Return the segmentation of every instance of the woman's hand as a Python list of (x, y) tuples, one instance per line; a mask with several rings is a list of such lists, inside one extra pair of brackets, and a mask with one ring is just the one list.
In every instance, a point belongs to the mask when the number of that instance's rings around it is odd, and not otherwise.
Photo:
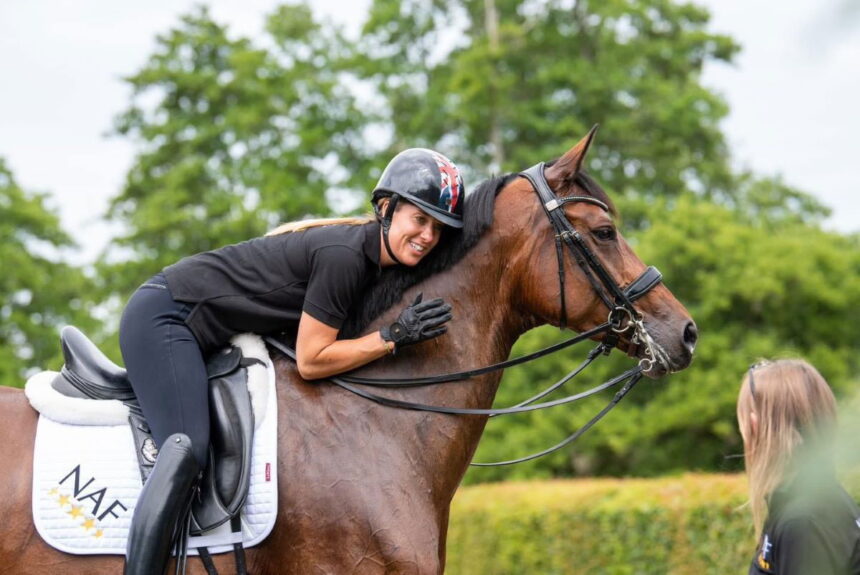
[(441, 335), (447, 331), (447, 327), (443, 325), (452, 319), (451, 308), (450, 304), (445, 303), (443, 299), (438, 298), (422, 303), (423, 293), (418, 295), (414, 302), (402, 311), (396, 321), (390, 325), (381, 328), (380, 333), (383, 340), (392, 342), (397, 346), (403, 346), (418, 343)]
[(303, 311), (299, 324), (296, 348), (298, 372), (306, 380), (320, 379), (352, 370), (393, 352), (396, 346), (408, 345), (436, 337), (446, 332), (447, 328), (444, 324), (452, 319), (451, 306), (439, 298), (424, 303), (420, 294), (413, 303), (403, 310), (394, 323), (368, 335), (355, 339), (337, 340), (339, 330), (326, 324)]

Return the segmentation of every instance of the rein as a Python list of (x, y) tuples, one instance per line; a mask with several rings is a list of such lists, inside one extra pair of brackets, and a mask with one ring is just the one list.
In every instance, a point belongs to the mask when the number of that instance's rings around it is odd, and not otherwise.
[[(413, 378), (368, 378), (344, 375), (326, 378), (332, 383), (356, 395), (388, 407), (445, 414), (495, 416), (535, 411), (574, 402), (626, 382), (605, 407), (584, 425), (558, 444), (535, 454), (507, 461), (469, 464), (483, 467), (507, 465), (528, 461), (552, 453), (576, 440), (617, 405), (656, 362), (665, 363), (665, 354), (648, 334), (641, 315), (633, 304), (661, 282), (663, 274), (650, 265), (632, 282), (623, 289), (618, 285), (564, 214), (564, 204), (578, 202), (592, 203), (609, 212), (606, 203), (589, 196), (557, 197), (549, 186), (544, 175), (545, 164), (542, 162), (519, 174), (531, 183), (554, 230), (561, 300), (560, 327), (566, 328), (566, 315), (564, 253), (566, 247), (610, 312), (606, 322), (567, 340), (529, 354), (480, 368), (460, 372)], [(550, 387), (536, 395), (511, 407), (488, 409), (450, 407), (410, 402), (374, 394), (355, 385), (397, 388), (422, 386), (463, 380), (529, 362), (600, 334), (604, 337), (579, 366)], [(623, 335), (632, 330), (631, 345), (645, 345), (644, 356), (635, 367), (591, 389), (553, 401), (535, 403), (559, 388), (582, 371), (601, 355), (608, 355)], [(296, 360), (295, 350), (271, 337), (265, 337), (267, 343), (291, 359)]]
[[(482, 467), (504, 466), (524, 462), (544, 456), (560, 449), (577, 439), (615, 407), (642, 377), (642, 368), (638, 365), (616, 377), (583, 392), (555, 400), (542, 403), (533, 403), (559, 388), (582, 371), (601, 354), (607, 354), (608, 350), (602, 341), (588, 355), (582, 364), (542, 392), (514, 406), (503, 408), (484, 409), (449, 407), (404, 401), (375, 394), (359, 388), (340, 377), (334, 376), (326, 380), (358, 396), (388, 407), (452, 415), (482, 415), (490, 417), (536, 411), (574, 402), (596, 394), (617, 385), (622, 382), (627, 382), (615, 395), (605, 407), (588, 422), (558, 444), (540, 452), (516, 459), (497, 462), (469, 463), (473, 466)], [(270, 345), (291, 359), (296, 360), (295, 350), (269, 335), (263, 339)], [(404, 383), (400, 386), (392, 380), (382, 380), (382, 383), (373, 383), (372, 379), (362, 385), (378, 385), (388, 387), (413, 387), (419, 385), (432, 385), (443, 381), (434, 381), (423, 384), (413, 383)], [(513, 360), (520, 364), (547, 354), (550, 348), (546, 348), (528, 356), (522, 356)], [(504, 362), (476, 370), (482, 373), (503, 369)], [(468, 379), (459, 375), (473, 372), (461, 372), (437, 377), (444, 378), (459, 376), (454, 379), (444, 379), (448, 382)], [(584, 338), (576, 337), (551, 347), (558, 349), (559, 345), (571, 345), (573, 340), (580, 341)]]
[[(595, 394), (641, 373), (641, 368), (637, 366), (606, 382), (580, 393), (544, 403), (533, 403), (567, 382), (585, 366), (591, 363), (598, 354), (591, 354), (579, 368), (543, 392), (512, 407), (487, 409), (450, 407), (410, 402), (387, 397), (374, 394), (354, 386), (338, 376), (334, 376), (324, 379), (357, 395), (389, 407), (454, 415), (487, 415), (492, 416), (505, 415), (535, 411), (573, 402)], [(265, 337), (266, 342), (291, 359), (295, 361), (296, 357), (294, 349), (270, 337)]]
[[(557, 445), (537, 453), (513, 460), (484, 463), (469, 463), (473, 466), (485, 467), (509, 465), (524, 462), (549, 454), (562, 448), (578, 438), (613, 409), (642, 377), (642, 369), (639, 365), (603, 383), (583, 392), (552, 401), (541, 403), (533, 403), (559, 388), (582, 371), (599, 356), (608, 352), (602, 341), (588, 355), (582, 364), (542, 392), (514, 406), (503, 408), (486, 409), (449, 407), (410, 402), (378, 395), (359, 388), (337, 376), (331, 377), (326, 380), (356, 395), (388, 407), (452, 415), (484, 415), (490, 417), (536, 411), (574, 402), (596, 394), (617, 385), (622, 382), (627, 382), (601, 411), (588, 422)], [(287, 357), (295, 361), (296, 357), (295, 350), (269, 335), (264, 340)], [(407, 383), (399, 386), (391, 380), (384, 380), (380, 385), (387, 387), (412, 387), (423, 384)], [(522, 356), (513, 361), (525, 364), (527, 356)], [(549, 347), (529, 356), (545, 355)], [(583, 338), (573, 338), (563, 343), (570, 346), (573, 339), (580, 341)], [(500, 364), (494, 364), (495, 370), (503, 369)], [(362, 385), (377, 385), (368, 380)], [(454, 381), (466, 379), (462, 377), (445, 381)], [(493, 371), (482, 367), (481, 372)], [(456, 376), (460, 374), (450, 374), (442, 377)], [(438, 381), (423, 385), (431, 385), (442, 381)]]
[(412, 378), (367, 378), (343, 375), (338, 378), (342, 381), (349, 383), (382, 387), (413, 387), (465, 380), (476, 376), (501, 370), (535, 360), (588, 339), (592, 336), (607, 332), (612, 327), (608, 321), (598, 326), (569, 339), (529, 354), (480, 368), (464, 371), (438, 375)]

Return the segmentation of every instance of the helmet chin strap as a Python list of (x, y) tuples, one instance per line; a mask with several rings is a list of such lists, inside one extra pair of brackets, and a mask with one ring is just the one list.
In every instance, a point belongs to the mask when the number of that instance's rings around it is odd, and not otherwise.
[[(381, 224), (383, 240), (383, 243), (388, 254), (393, 261), (397, 264), (402, 264), (395, 255), (389, 243), (389, 231), (391, 224), (391, 220), (399, 198), (399, 194), (392, 194), (389, 199), (389, 203), (385, 212), (381, 217)], [(379, 209), (377, 204), (377, 214), (379, 214)]]

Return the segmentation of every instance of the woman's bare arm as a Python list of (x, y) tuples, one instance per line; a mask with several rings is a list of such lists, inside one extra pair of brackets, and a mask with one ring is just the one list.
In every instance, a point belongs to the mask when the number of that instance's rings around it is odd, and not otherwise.
[(356, 339), (337, 340), (339, 330), (328, 325), (303, 312), (299, 323), (296, 350), (298, 371), (303, 378), (309, 380), (320, 379), (357, 368), (383, 356), (392, 351), (394, 343), (384, 341), (378, 331)]

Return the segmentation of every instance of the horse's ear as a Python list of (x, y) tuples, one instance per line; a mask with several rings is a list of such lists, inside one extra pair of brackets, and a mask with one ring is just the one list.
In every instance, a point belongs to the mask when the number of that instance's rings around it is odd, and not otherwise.
[(555, 183), (559, 184), (572, 181), (581, 168), (586, 155), (596, 132), (599, 126), (596, 123), (591, 129), (586, 136), (581, 139), (578, 143), (560, 158), (551, 166), (546, 169), (545, 175), (548, 181), (551, 185)]

